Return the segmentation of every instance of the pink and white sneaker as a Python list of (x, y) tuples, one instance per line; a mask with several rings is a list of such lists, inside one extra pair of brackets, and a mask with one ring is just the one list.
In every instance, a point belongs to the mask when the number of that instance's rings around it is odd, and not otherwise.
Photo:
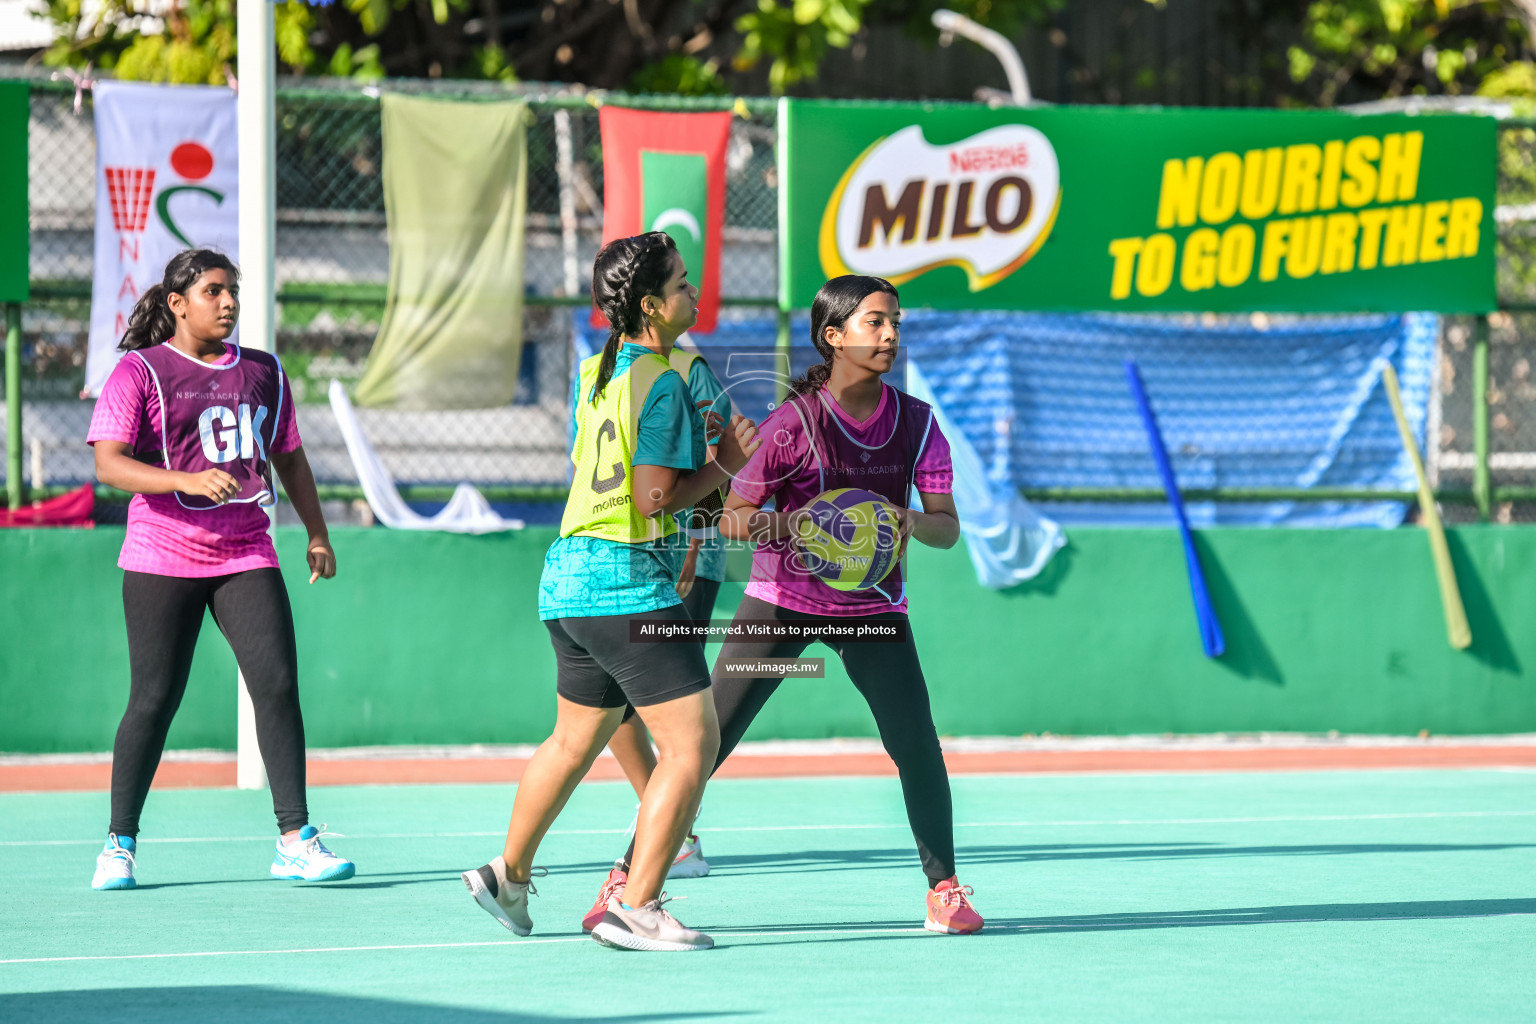
[[(695, 834), (689, 834), (685, 838), (674, 858), (673, 864), (669, 867), (667, 878), (672, 879), (700, 878), (709, 875), (711, 868), (703, 856), (699, 837)], [(632, 838), (636, 830), (640, 805), (637, 802), (635, 815), (626, 831), (626, 838)], [(702, 812), (702, 805), (695, 815), (695, 822)]]
[(698, 835), (688, 835), (670, 866), (667, 877), (672, 879), (687, 878), (699, 878), (707, 876), (710, 871), (710, 866), (704, 859)]
[(593, 906), (583, 918), (582, 927), (584, 931), (590, 933), (596, 925), (602, 921), (612, 898), (623, 899), (627, 876), (620, 864), (616, 863), (603, 885)]
[(982, 930), (984, 922), (969, 900), (974, 890), (969, 886), (960, 886), (955, 876), (941, 882), (927, 893), (927, 910), (924, 928), (932, 932), (947, 934), (972, 934)]

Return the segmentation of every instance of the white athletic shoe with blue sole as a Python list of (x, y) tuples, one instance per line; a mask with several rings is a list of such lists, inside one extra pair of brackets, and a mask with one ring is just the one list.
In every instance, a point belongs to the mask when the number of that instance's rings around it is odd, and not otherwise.
[(324, 824), (319, 828), (306, 824), (293, 842), (285, 843), (279, 838), (270, 872), (273, 877), (290, 880), (313, 882), (344, 880), (354, 877), (356, 867), (352, 862), (336, 855), (323, 844), (322, 837), (340, 835), (324, 831)]
[(121, 837), (110, 833), (105, 846), (97, 858), (95, 871), (92, 882), (92, 888), (99, 891), (132, 889), (136, 887), (134, 872), (136, 864), (134, 854), (136, 843), (134, 837)]

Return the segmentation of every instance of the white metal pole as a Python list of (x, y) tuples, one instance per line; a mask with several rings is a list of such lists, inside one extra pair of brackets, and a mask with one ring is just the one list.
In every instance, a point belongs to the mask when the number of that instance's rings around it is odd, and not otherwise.
[(1014, 102), (1020, 105), (1028, 105), (1032, 99), (1024, 64), (1015, 46), (1005, 37), (993, 30), (985, 28), (968, 17), (946, 9), (938, 9), (931, 16), (932, 23), (941, 31), (941, 44), (948, 45), (950, 36), (959, 35), (971, 40), (994, 54), (1003, 66)]
[[(563, 256), (563, 289), (566, 296), (574, 296), (580, 292), (578, 242), (578, 222), (576, 213), (572, 123), (569, 111), (561, 109), (554, 114), (557, 151), (557, 176), (559, 184), (559, 203)], [(573, 380), (578, 375), (577, 336), (574, 318), (570, 318), (569, 344), (566, 349), (570, 355), (570, 374)], [(567, 440), (574, 442), (574, 435)]]
[(554, 114), (557, 149), (557, 176), (559, 184), (559, 202), (563, 255), (563, 282), (565, 294), (571, 296), (578, 294), (580, 288), (578, 246), (578, 226), (575, 205), (575, 193), (572, 124), (569, 111), (561, 109)]
[[(237, 104), (237, 129), (239, 156), (239, 258), (242, 274), (241, 346), (267, 351), (275, 351), (275, 277), (274, 254), (275, 218), (275, 15), (271, 0), (238, 0), (237, 33), (240, 53)], [(238, 679), (237, 786), (241, 789), (263, 789), (268, 782), (257, 744), (254, 709), (242, 674)]]

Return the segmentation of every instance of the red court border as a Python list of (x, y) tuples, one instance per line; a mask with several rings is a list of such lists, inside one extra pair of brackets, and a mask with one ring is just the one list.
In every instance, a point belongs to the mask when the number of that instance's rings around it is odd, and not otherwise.
[[(1536, 745), (1457, 745), (1438, 743), (1433, 745), (1254, 747), (1234, 749), (1140, 749), (975, 751), (947, 752), (944, 758), (951, 774), (1021, 774), (1185, 772), (1235, 772), (1495, 768), (1536, 769)], [(309, 786), (517, 782), (528, 762), (528, 758), (378, 758), (311, 759), (308, 763)], [(895, 776), (895, 765), (882, 753), (853, 752), (781, 755), (755, 754), (731, 757), (716, 775), (721, 778), (779, 778), (833, 776)], [(109, 790), (111, 763), (0, 764), (0, 792)], [(162, 763), (153, 782), (156, 789), (234, 787), (237, 765), (230, 761), (170, 761)], [(597, 761), (587, 778), (596, 782), (624, 779), (616, 761), (605, 757)]]

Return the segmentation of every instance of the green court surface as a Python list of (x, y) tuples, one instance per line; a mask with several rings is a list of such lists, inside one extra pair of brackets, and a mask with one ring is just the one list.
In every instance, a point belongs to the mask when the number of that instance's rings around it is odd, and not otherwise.
[(713, 875), (669, 884), (680, 919), (715, 934), (717, 949), (692, 955), (616, 953), (580, 936), (579, 922), (622, 844), (634, 797), (622, 783), (583, 785), (542, 850), (532, 938), (512, 937), (473, 904), (457, 875), (497, 853), (513, 790), (508, 786), (356, 787), (312, 790), (314, 818), (347, 835), (332, 844), (360, 864), (355, 881), (306, 887), (269, 879), (271, 808), (266, 794), (213, 790), (152, 793), (140, 846), (138, 891), (97, 893), (87, 887), (107, 816), (107, 794), (0, 794), (0, 1022), (134, 1021), (499, 1022), (1046, 1020), (1058, 1021), (1531, 1020), (1536, 1002), (1536, 773), (1514, 771), (956, 777), (954, 783), (960, 870), (988, 924), (982, 935), (950, 938), (921, 931), (924, 885), (894, 779), (729, 780), (710, 786), (699, 828)]

